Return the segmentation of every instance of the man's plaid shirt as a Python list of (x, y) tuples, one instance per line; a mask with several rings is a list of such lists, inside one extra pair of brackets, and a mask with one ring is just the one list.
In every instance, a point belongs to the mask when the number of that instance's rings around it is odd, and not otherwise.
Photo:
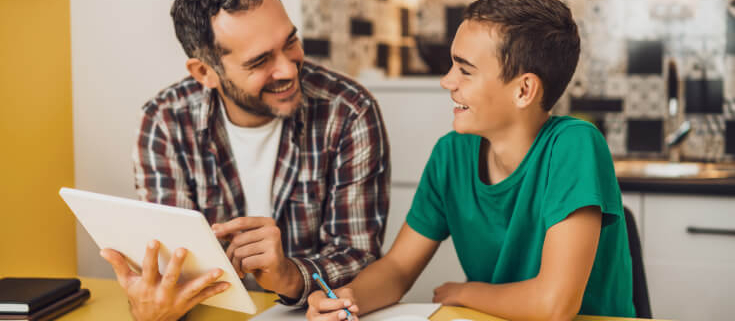
[[(377, 102), (364, 88), (346, 77), (306, 61), (301, 74), (302, 106), (294, 115), (284, 120), (273, 183), (273, 216), (280, 228), (285, 255), (295, 262), (303, 276), (305, 287), (303, 294), (294, 304), (305, 305), (308, 294), (319, 287), (310, 276), (317, 271), (332, 287), (339, 287), (352, 280), (361, 269), (380, 257), (389, 203), (390, 164), (388, 139)], [(189, 76), (164, 90), (144, 105), (139, 135), (133, 152), (136, 190), (141, 200), (202, 211), (211, 225), (245, 215), (245, 198), (225, 128), (219, 98), (216, 91), (204, 87)]]

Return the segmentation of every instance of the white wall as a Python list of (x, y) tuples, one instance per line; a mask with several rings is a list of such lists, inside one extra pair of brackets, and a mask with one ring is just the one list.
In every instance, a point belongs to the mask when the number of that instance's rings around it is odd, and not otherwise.
[[(169, 12), (172, 0), (71, 0), (72, 67), (75, 174), (75, 186), (80, 189), (131, 198), (135, 198), (131, 154), (139, 120), (139, 111), (143, 104), (160, 90), (186, 76), (185, 62), (186, 57), (175, 36)], [(98, 254), (99, 249), (81, 226), (77, 223), (77, 251), (78, 273), (82, 276), (113, 277), (112, 270)], [(295, 25), (301, 27), (300, 0), (282, 0)]]

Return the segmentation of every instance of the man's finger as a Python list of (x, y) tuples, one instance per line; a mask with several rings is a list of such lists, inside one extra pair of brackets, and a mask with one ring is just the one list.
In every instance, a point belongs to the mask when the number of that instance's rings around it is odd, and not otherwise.
[(145, 256), (143, 260), (142, 269), (142, 280), (148, 284), (152, 284), (156, 283), (159, 275), (158, 266), (158, 253), (160, 244), (157, 240), (153, 240), (147, 245), (146, 250)]
[(249, 244), (234, 250), (233, 257), (236, 258), (243, 259), (249, 257), (266, 253), (267, 249), (267, 244), (263, 242), (259, 242), (257, 243)]
[(221, 281), (223, 282), (217, 282), (210, 285), (206, 287), (198, 293), (187, 302), (186, 309), (187, 311), (193, 308), (194, 306), (211, 297), (227, 290), (231, 285), (227, 282)]
[(128, 279), (133, 273), (122, 254), (117, 251), (107, 248), (100, 250), (100, 254), (112, 267), (119, 283), (124, 289), (127, 289)]
[(183, 297), (188, 300), (193, 298), (201, 292), (205, 288), (215, 282), (218, 278), (222, 276), (223, 272), (221, 269), (215, 269), (204, 274), (186, 283), (183, 288), (182, 293)]
[[(265, 254), (260, 254), (240, 259), (240, 268), (243, 270), (253, 271), (254, 270), (266, 270), (269, 266), (268, 255), (264, 253)], [(267, 272), (269, 271), (264, 271)]]
[(251, 230), (235, 235), (232, 240), (227, 250), (233, 249), (233, 250), (244, 246), (250, 244), (262, 241), (262, 240), (266, 239), (267, 233), (265, 229), (260, 228)]
[(183, 248), (178, 248), (180, 249), (175, 250), (172, 258), (169, 262), (164, 275), (162, 279), (161, 286), (164, 290), (169, 291), (174, 289), (179, 279), (183, 263), (187, 254), (187, 250)]
[(217, 224), (216, 229), (213, 228), (217, 237), (221, 237), (228, 234), (233, 234), (237, 232), (245, 231), (262, 227), (268, 225), (275, 225), (274, 219), (269, 217), (238, 217), (227, 222), (219, 224)]

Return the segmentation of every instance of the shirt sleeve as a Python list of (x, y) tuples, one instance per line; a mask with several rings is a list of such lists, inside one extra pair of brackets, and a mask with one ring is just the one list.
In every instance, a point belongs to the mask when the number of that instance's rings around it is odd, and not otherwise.
[(591, 125), (575, 125), (562, 130), (553, 143), (549, 166), (549, 177), (545, 194), (543, 198), (542, 216), (547, 230), (552, 226), (561, 221), (577, 209), (588, 206), (598, 206), (603, 214), (603, 227), (623, 217), (621, 194), (617, 181), (611, 156), (606, 141), (599, 131)]
[(178, 162), (171, 136), (156, 106), (149, 103), (143, 109), (140, 127), (137, 139), (133, 149), (133, 154), (135, 189), (140, 200), (177, 207), (192, 209), (197, 209), (186, 181), (183, 170)]
[(449, 231), (446, 216), (446, 209), (444, 205), (443, 196), (445, 194), (442, 189), (445, 186), (444, 181), (446, 169), (448, 165), (445, 155), (444, 147), (447, 136), (437, 142), (425, 167), (418, 187), (413, 199), (412, 204), (406, 219), (407, 224), (414, 230), (420, 234), (430, 239), (437, 241), (441, 241), (445, 239), (449, 236)]
[(319, 287), (311, 277), (312, 273), (317, 273), (333, 288), (338, 288), (348, 283), (365, 267), (380, 257), (389, 205), (390, 163), (387, 136), (378, 106), (374, 99), (366, 99), (364, 103), (368, 105), (351, 121), (347, 124), (339, 143), (329, 182), (327, 200), (319, 232), (320, 249), (318, 254), (305, 257), (291, 257), (303, 276), (304, 290), (299, 300), (291, 300), (281, 297), (284, 304), (305, 306), (308, 295)]

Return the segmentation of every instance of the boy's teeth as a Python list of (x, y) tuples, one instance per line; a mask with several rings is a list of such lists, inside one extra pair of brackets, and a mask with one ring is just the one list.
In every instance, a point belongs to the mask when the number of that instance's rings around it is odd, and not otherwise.
[(456, 103), (455, 104), (454, 108), (459, 108), (465, 110), (469, 109), (469, 107), (468, 106)]

